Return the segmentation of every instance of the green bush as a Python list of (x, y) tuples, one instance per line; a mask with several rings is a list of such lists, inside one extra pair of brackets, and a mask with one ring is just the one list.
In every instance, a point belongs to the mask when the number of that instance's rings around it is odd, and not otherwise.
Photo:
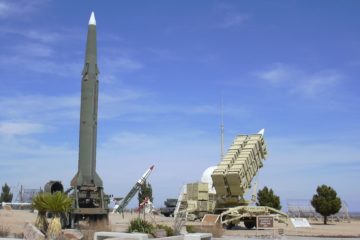
[(164, 229), (166, 233), (166, 234), (169, 238), (169, 236), (174, 236), (174, 230), (170, 227), (166, 225), (158, 224), (155, 226), (159, 229)]
[(129, 233), (134, 232), (144, 233), (151, 234), (153, 233), (154, 227), (151, 223), (147, 221), (140, 218), (136, 218), (136, 219), (130, 221), (130, 225), (128, 229), (128, 231)]

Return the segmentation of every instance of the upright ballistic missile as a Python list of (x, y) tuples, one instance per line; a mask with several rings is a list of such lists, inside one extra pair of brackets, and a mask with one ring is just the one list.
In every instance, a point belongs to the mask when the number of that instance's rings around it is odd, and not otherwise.
[(101, 179), (96, 172), (96, 151), (97, 129), (98, 107), (98, 84), (99, 86), (98, 76), (99, 72), (97, 64), (96, 28), (96, 22), (94, 12), (92, 12), (89, 22), (88, 28), (86, 50), (84, 67), (82, 72), (81, 95), (80, 127), (79, 142), (79, 148), (78, 171), (74, 178), (71, 180), (71, 187), (84, 186), (84, 185), (102, 187), (103, 184)]

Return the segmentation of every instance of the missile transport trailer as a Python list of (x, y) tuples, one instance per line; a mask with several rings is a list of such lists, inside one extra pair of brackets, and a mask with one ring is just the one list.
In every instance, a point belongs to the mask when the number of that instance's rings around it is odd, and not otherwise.
[[(207, 214), (216, 214), (220, 215), (218, 221), (223, 225), (230, 228), (236, 225), (242, 220), (246, 227), (250, 229), (256, 226), (256, 217), (260, 215), (274, 215), (276, 219), (284, 222), (287, 221), (287, 214), (266, 206), (250, 206), (251, 201), (244, 199), (245, 193), (251, 188), (251, 184), (254, 178), (257, 174), (267, 156), (267, 150), (264, 138), (264, 129), (258, 132), (260, 133), (249, 135), (238, 135), (235, 139), (225, 155), (217, 166), (208, 168), (204, 173), (202, 179), (205, 183), (195, 183), (187, 185), (187, 192), (183, 198), (183, 204), (186, 205), (187, 219), (192, 220), (201, 218)], [(194, 196), (194, 184), (197, 184), (197, 197)]]

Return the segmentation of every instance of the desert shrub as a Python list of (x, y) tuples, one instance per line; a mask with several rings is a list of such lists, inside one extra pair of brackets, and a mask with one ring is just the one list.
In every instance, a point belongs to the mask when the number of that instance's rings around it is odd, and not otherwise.
[(153, 233), (154, 227), (151, 223), (145, 220), (140, 218), (136, 218), (136, 219), (130, 221), (130, 225), (128, 229), (128, 231), (129, 233), (134, 232), (144, 233), (151, 234)]
[[(58, 238), (61, 234), (61, 230), (62, 226), (60, 218), (60, 215), (69, 211), (72, 203), (72, 199), (65, 194), (61, 192), (55, 192), (54, 194), (46, 193), (39, 193), (33, 200), (33, 204), (34, 208), (38, 210), (39, 214), (37, 219), (36, 224), (40, 226), (43, 232), (47, 226), (46, 234), (47, 232), (47, 237), (53, 239)], [(46, 211), (47, 212), (51, 212), (53, 217), (48, 226), (45, 215)]]
[(161, 224), (157, 224), (156, 227), (160, 229), (164, 229), (166, 233), (167, 236), (174, 236), (174, 232), (173, 228), (170, 227), (166, 225)]
[(8, 237), (10, 232), (10, 229), (9, 228), (4, 226), (0, 226), (0, 237)]
[(189, 233), (196, 233), (194, 226), (190, 225), (186, 225), (186, 231)]
[(33, 198), (32, 203), (33, 208), (38, 210), (37, 219), (36, 217), (35, 225), (41, 232), (46, 233), (46, 232), (48, 228), (48, 223), (46, 217), (47, 205), (45, 201), (45, 196), (43, 193), (39, 193)]

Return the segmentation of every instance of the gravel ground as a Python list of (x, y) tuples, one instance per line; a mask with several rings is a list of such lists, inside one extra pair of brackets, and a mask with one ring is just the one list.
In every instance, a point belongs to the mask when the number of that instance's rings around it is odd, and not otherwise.
[[(345, 222), (338, 222), (325, 225), (319, 222), (311, 222), (311, 228), (307, 228), (297, 229), (293, 228), (291, 224), (287, 225), (283, 224), (275, 224), (275, 230), (248, 230), (241, 225), (231, 230), (222, 230), (223, 238), (228, 239), (250, 238), (251, 239), (268, 238), (272, 236), (279, 239), (287, 239), (291, 240), (296, 239), (313, 239), (309, 236), (316, 236), (316, 239), (336, 239), (341, 239), (343, 238), (350, 239), (349, 236), (360, 240), (360, 220), (355, 219), (349, 223)], [(25, 210), (8, 210), (0, 209), (0, 228), (7, 228), (12, 233), (18, 234), (22, 233), (24, 224), (27, 222), (34, 223), (36, 218), (36, 214)], [(124, 217), (119, 214), (110, 214), (111, 231), (125, 232), (131, 219), (138, 217), (138, 214), (125, 213)], [(157, 216), (151, 217), (147, 216), (146, 219), (157, 223), (172, 226), (173, 222), (172, 218), (169, 218), (161, 216)], [(280, 236), (278, 229), (284, 229), (284, 236)], [(198, 226), (202, 224), (198, 222), (196, 223), (189, 223), (189, 224)], [(297, 236), (305, 236), (305, 238), (299, 237)]]

